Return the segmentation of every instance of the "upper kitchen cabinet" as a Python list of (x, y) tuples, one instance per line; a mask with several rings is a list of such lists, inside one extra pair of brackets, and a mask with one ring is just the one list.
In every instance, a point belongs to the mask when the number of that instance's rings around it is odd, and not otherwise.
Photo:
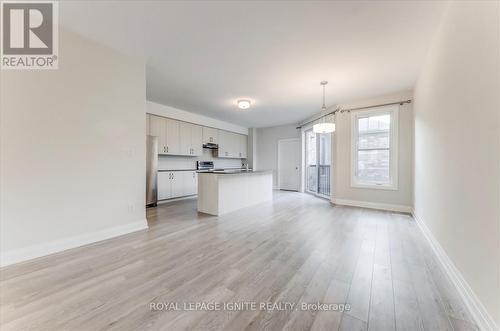
[(166, 150), (163, 154), (172, 155), (180, 155), (180, 122), (176, 120), (165, 118), (166, 130)]
[(208, 127), (203, 127), (203, 144), (211, 143), (214, 144), (218, 144), (218, 136), (219, 130), (217, 129), (212, 128)]
[(165, 154), (167, 149), (166, 140), (166, 119), (162, 117), (157, 116), (148, 114), (149, 120), (149, 135), (158, 137), (158, 150), (159, 154)]
[(203, 127), (198, 125), (192, 124), (191, 133), (191, 139), (192, 143), (193, 155), (198, 156), (204, 155), (203, 154)]
[(218, 148), (216, 151), (218, 157), (223, 158), (231, 158), (235, 157), (233, 154), (233, 150), (232, 146), (233, 144), (233, 140), (232, 133), (226, 131), (220, 130), (219, 129), (218, 136), (219, 141), (218, 144)]
[(190, 156), (198, 156), (202, 155), (202, 135), (203, 135), (201, 126), (185, 122), (180, 122), (179, 127), (180, 139), (179, 137), (180, 145), (180, 154)]
[(159, 116), (148, 114), (146, 121), (147, 134), (158, 137), (158, 154), (167, 155), (198, 156), (203, 156), (203, 144), (207, 143), (218, 144), (219, 148), (215, 151), (215, 155), (222, 158), (247, 158), (247, 136), (227, 131), (202, 126)]
[(158, 150), (159, 154), (172, 155), (178, 155), (180, 150), (179, 133), (179, 121), (174, 120), (154, 115), (148, 114), (149, 120), (149, 135), (158, 137)]
[(238, 141), (239, 143), (238, 148), (239, 146), (238, 154), (240, 159), (241, 158), (247, 158), (247, 136), (245, 135), (238, 135), (239, 137)]
[(219, 147), (217, 151), (217, 156), (223, 158), (247, 158), (247, 137), (244, 135), (234, 133), (221, 130), (219, 130)]

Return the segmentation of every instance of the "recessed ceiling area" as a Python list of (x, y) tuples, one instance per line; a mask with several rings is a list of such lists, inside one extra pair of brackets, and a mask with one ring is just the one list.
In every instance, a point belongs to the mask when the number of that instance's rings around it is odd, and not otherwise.
[[(326, 101), (328, 105), (405, 90), (412, 89), (447, 2), (433, 1), (320, 1), (316, 2), (204, 1), (195, 2), (155, 1), (61, 1), (60, 6), (60, 22), (62, 26), (128, 54), (144, 58), (146, 64), (147, 94), (148, 100), (249, 127), (263, 127), (296, 123), (318, 112), (321, 108), (322, 92), (319, 82), (327, 79)], [(237, 107), (238, 99), (251, 99), (251, 107), (243, 112)]]

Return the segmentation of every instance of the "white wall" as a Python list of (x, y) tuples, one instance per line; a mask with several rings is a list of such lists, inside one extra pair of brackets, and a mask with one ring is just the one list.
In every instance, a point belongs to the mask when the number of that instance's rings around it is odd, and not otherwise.
[(234, 124), (191, 112), (160, 104), (149, 101), (147, 101), (147, 107), (146, 111), (147, 113), (156, 115), (175, 119), (200, 125), (211, 127), (233, 132), (241, 134), (248, 135), (248, 129), (244, 127)]
[(458, 1), (452, 3), (444, 18), (440, 29), (431, 48), (415, 89), (415, 214), (418, 220), (423, 223), (451, 261), (464, 283), (462, 293), (468, 294), (473, 313), (478, 317), (483, 306), (491, 319), (488, 326), (488, 317), (483, 318), (485, 329), (497, 330), (500, 325), (500, 267), (499, 194), (500, 172), (499, 166), (500, 144), (499, 115), (500, 101), (499, 2), (474, 2)]
[(147, 227), (145, 212), (145, 71), (143, 63), (75, 34), (60, 29), (60, 62), (58, 70), (1, 71), (0, 190), (0, 236), (1, 264), (4, 265)]
[(300, 130), (297, 130), (295, 125), (287, 125), (285, 126), (280, 126), (263, 128), (259, 128), (255, 130), (256, 135), (255, 139), (256, 143), (255, 153), (256, 157), (256, 163), (254, 159), (254, 162), (255, 169), (262, 170), (273, 170), (273, 187), (277, 187), (277, 169), (278, 155), (277, 151), (278, 147), (278, 143), (279, 139), (300, 138)]
[[(398, 190), (387, 190), (351, 187), (351, 114), (347, 112), (343, 113), (337, 113), (335, 116), (336, 130), (333, 136), (333, 153), (334, 157), (333, 164), (334, 169), (332, 202), (359, 204), (363, 206), (371, 206), (411, 212), (413, 204), (413, 123), (412, 104), (405, 104), (400, 106), (399, 117)], [(339, 106), (344, 109), (369, 106), (412, 99), (412, 92), (401, 92), (392, 94), (340, 104)]]

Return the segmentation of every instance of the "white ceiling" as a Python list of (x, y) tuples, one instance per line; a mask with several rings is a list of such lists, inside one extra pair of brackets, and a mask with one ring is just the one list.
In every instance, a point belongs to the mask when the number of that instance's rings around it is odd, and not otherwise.
[[(321, 106), (322, 91), (319, 82), (327, 79), (327, 105), (399, 91), (411, 89), (415, 83), (419, 70), (446, 3), (437, 1), (322, 1), (316, 2), (206, 1), (200, 2), (146, 1), (67, 1), (60, 4), (60, 21), (63, 26), (124, 52), (144, 58), (147, 64), (147, 96), (149, 100), (250, 127), (261, 127), (295, 123), (318, 112)], [(236, 107), (237, 98), (250, 98), (253, 103), (249, 110), (243, 111)]]

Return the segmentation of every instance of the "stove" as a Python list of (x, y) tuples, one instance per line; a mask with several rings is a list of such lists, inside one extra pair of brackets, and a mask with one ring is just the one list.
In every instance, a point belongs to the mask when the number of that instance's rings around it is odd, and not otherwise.
[(213, 171), (214, 169), (214, 165), (213, 161), (197, 161), (197, 169), (200, 171)]

